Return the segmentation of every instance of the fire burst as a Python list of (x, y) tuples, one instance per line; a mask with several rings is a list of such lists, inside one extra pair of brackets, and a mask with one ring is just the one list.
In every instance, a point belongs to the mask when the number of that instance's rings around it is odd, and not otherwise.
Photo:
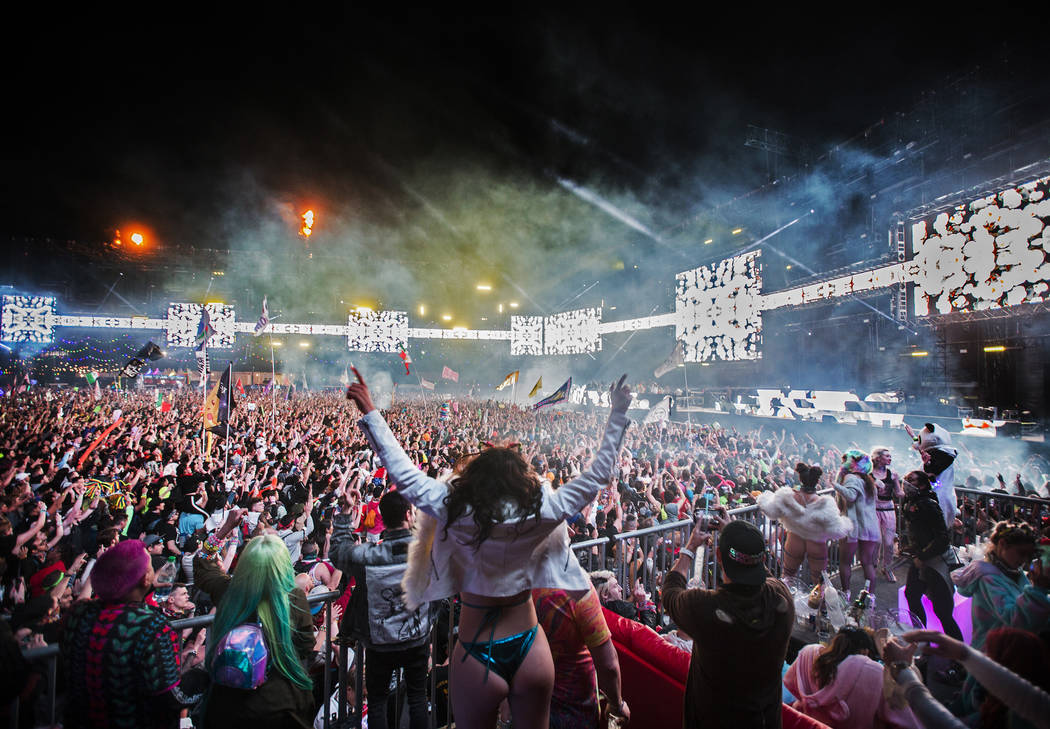
[(303, 223), (300, 229), (300, 235), (306, 238), (310, 237), (314, 223), (314, 212), (311, 210), (306, 210), (301, 216)]

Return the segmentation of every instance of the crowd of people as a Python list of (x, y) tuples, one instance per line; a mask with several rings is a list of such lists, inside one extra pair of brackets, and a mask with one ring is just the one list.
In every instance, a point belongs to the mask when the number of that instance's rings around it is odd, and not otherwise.
[[(404, 670), (410, 725), (421, 728), (443, 697), (425, 695), (428, 675), (442, 670), (457, 725), (596, 726), (600, 718), (632, 719), (603, 607), (644, 624), (693, 652), (685, 692), (686, 725), (779, 725), (783, 687), (795, 708), (833, 726), (881, 725), (939, 726), (955, 719), (925, 695), (910, 652), (919, 642), (952, 660), (952, 677), (964, 682), (953, 710), (988, 728), (1022, 720), (1046, 727), (1045, 694), (1012, 682), (1016, 674), (1047, 690), (1050, 565), (1044, 507), (954, 493), (951, 486), (1047, 500), (1050, 463), (1036, 454), (1017, 464), (993, 442), (953, 443), (938, 425), (864, 444), (848, 429), (837, 444), (767, 425), (744, 431), (714, 423), (627, 423), (631, 389), (622, 379), (610, 389), (611, 415), (593, 408), (529, 410), (494, 400), (440, 398), (396, 400), (380, 414), (361, 378), (348, 392), (302, 393), (284, 400), (253, 394), (237, 396), (227, 438), (202, 431), (200, 391), (185, 388), (160, 401), (153, 392), (38, 388), (0, 398), (0, 576), (4, 706), (18, 706), (23, 726), (42, 721), (41, 696), (57, 693), (65, 726), (175, 726), (182, 715), (198, 726), (312, 726), (319, 707), (328, 707), (321, 676), (337, 667), (324, 648), (338, 636), (355, 646), (370, 726), (386, 724), (391, 675)], [(825, 591), (829, 544), (837, 548), (839, 589), (851, 598), (906, 569), (908, 606), (924, 620), (923, 596), (928, 597), (946, 635), (920, 632), (895, 638), (855, 628), (801, 651), (780, 683), (796, 612), (780, 576), (808, 577), (818, 605)], [(697, 525), (652, 547), (665, 551), (665, 564), (630, 540), (610, 540), (603, 564), (590, 549), (578, 560), (569, 544), (687, 521)], [(696, 586), (690, 561), (709, 543), (717, 544), (722, 585)], [(973, 639), (968, 647), (952, 617), (954, 589), (973, 600)], [(749, 505), (784, 526), (782, 543), (730, 512)], [(60, 668), (54, 688), (32, 649), (60, 646)], [(900, 683), (897, 693), (873, 690), (880, 660)], [(450, 620), (459, 638), (430, 656), (432, 631), (447, 632)], [(214, 612), (211, 626), (174, 630), (171, 621)], [(954, 547), (979, 546), (986, 552), (959, 570)], [(330, 637), (322, 606), (308, 596), (335, 592)], [(770, 549), (777, 555), (776, 575), (768, 571)]]

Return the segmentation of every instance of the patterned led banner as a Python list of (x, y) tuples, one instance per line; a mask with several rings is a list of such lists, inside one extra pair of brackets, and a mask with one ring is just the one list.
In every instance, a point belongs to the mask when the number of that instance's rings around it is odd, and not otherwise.
[(511, 354), (515, 356), (528, 355), (543, 355), (543, 318), (538, 316), (511, 316)]
[(54, 323), (55, 301), (54, 297), (32, 296), (4, 295), (0, 307), (0, 341), (16, 343), (39, 343), (46, 344), (54, 341)]
[(1050, 176), (959, 206), (953, 213), (946, 212), (914, 224), (912, 230), (913, 262), (916, 266), (914, 311), (917, 316), (977, 311), (1045, 301), (1050, 293), (1050, 233), (1045, 224), (1050, 216)]

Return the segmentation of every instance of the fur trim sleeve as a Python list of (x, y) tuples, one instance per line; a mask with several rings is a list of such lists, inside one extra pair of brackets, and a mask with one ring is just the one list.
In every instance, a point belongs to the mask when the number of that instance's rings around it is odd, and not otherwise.
[(406, 571), (402, 579), (403, 601), (408, 611), (413, 611), (422, 603), (424, 594), (431, 581), (432, 554), (438, 521), (424, 511), (417, 511), (415, 537), (409, 545)]
[(819, 541), (841, 539), (850, 533), (853, 525), (849, 518), (840, 514), (834, 499), (825, 495), (821, 496), (807, 506), (798, 503), (791, 488), (783, 487), (772, 493), (767, 492), (759, 495), (758, 500), (759, 507), (768, 518), (780, 520), (788, 531), (808, 540)]

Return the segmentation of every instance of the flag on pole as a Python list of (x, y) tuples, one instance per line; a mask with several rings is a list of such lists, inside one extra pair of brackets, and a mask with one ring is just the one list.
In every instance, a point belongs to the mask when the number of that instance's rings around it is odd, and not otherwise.
[(570, 377), (565, 383), (549, 396), (536, 403), (533, 410), (537, 410), (543, 407), (565, 401), (567, 400), (571, 389), (572, 378)]
[(119, 373), (119, 376), (125, 377), (133, 379), (138, 376), (145, 364), (143, 360), (137, 357), (131, 357)]
[(155, 409), (160, 410), (163, 404), (163, 397), (159, 389), (155, 389)]
[(246, 393), (242, 383), (241, 378), (236, 379), (236, 389), (242, 396), (246, 396)]
[(404, 364), (406, 371), (406, 375), (410, 374), (409, 366), (412, 362), (412, 360), (407, 352), (403, 346), (399, 342), (398, 347), (398, 354), (400, 358)]
[[(164, 357), (164, 353), (159, 346), (150, 341), (137, 353), (136, 357), (144, 361), (155, 361)], [(153, 373), (155, 374), (159, 374), (159, 368)]]
[(347, 369), (344, 365), (344, 371), (339, 379), (340, 383), (345, 387), (349, 386), (350, 382)]
[(195, 341), (200, 345), (205, 344), (210, 337), (215, 333), (215, 328), (211, 325), (210, 314), (206, 306), (202, 306), (201, 311), (201, 317), (199, 321)]
[(257, 337), (261, 335), (265, 330), (269, 323), (269, 319), (267, 305), (267, 298), (265, 295), (262, 304), (262, 313), (255, 326), (253, 334)]
[(517, 383), (519, 375), (519, 371), (514, 371), (506, 376), (500, 385), (496, 387), (496, 391), (500, 391), (508, 387)]
[[(135, 356), (130, 359), (119, 373), (119, 376), (131, 378), (132, 379), (138, 376), (148, 361), (154, 361), (164, 357), (164, 353), (159, 346), (150, 341), (140, 349)], [(97, 373), (93, 373), (97, 377)]]
[(195, 350), (195, 356), (198, 362), (198, 368), (202, 385), (207, 380), (209, 368), (208, 363), (207, 349), (203, 344)]
[(650, 409), (642, 421), (643, 425), (651, 423), (661, 423), (669, 420), (670, 414), (670, 404), (671, 396), (665, 395), (654, 405)]
[(685, 358), (684, 345), (682, 340), (677, 340), (673, 350), (664, 362), (654, 370), (654, 376), (658, 379), (681, 364), (684, 364)]
[(458, 382), (458, 373), (454, 371), (447, 366), (443, 366), (442, 378)]
[(542, 386), (542, 375), (540, 377), (530, 391), (528, 395), (529, 398), (535, 396)]
[(93, 396), (96, 401), (100, 399), (102, 395), (99, 382), (96, 380), (94, 383), (94, 389)]
[(428, 390), (435, 390), (435, 383), (427, 380), (421, 377), (420, 382), (421, 387)]
[(231, 381), (232, 377), (232, 362), (227, 367), (213, 389), (209, 394), (204, 407), (204, 426), (206, 431), (225, 437), (231, 411), (235, 405), (232, 395)]
[(92, 371), (85, 374), (85, 378), (89, 386), (94, 385), (97, 380), (99, 376), (99, 373), (95, 371)]

